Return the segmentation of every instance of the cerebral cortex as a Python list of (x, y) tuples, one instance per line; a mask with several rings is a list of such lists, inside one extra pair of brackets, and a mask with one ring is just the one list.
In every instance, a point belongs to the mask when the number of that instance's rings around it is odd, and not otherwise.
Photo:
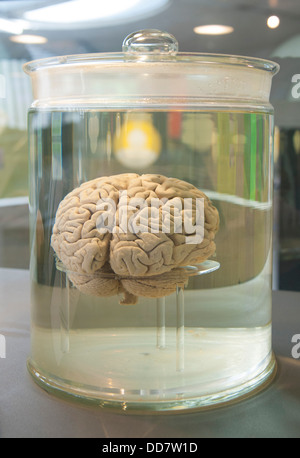
[(117, 175), (97, 178), (82, 184), (68, 194), (60, 203), (56, 215), (51, 240), (52, 247), (58, 259), (62, 262), (75, 286), (87, 293), (101, 296), (117, 294), (123, 292), (133, 295), (144, 295), (152, 297), (169, 294), (174, 290), (174, 286), (181, 274), (180, 267), (201, 263), (213, 255), (216, 249), (215, 235), (219, 227), (219, 213), (205, 194), (188, 182), (155, 174), (140, 175), (131, 173)]

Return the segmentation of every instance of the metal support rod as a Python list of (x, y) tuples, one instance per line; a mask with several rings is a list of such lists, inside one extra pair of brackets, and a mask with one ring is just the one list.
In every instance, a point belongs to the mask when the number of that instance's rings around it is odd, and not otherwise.
[(160, 350), (161, 349), (165, 348), (166, 344), (165, 329), (165, 297), (163, 297), (157, 299), (157, 346)]
[(61, 338), (61, 349), (63, 353), (69, 352), (70, 348), (69, 336), (70, 322), (70, 283), (67, 274), (62, 274), (62, 284), (65, 280), (65, 288), (62, 287), (62, 293), (63, 291), (60, 309), (60, 316)]
[(180, 372), (184, 370), (184, 289), (177, 285), (176, 294), (177, 317), (176, 334), (176, 370)]

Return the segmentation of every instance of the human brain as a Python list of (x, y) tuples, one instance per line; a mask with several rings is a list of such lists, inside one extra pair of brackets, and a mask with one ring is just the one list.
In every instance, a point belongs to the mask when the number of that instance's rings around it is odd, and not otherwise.
[[(147, 174), (141, 175), (130, 173), (98, 178), (86, 182), (69, 193), (61, 202), (57, 211), (51, 239), (51, 244), (57, 256), (70, 274), (70, 278), (79, 289), (98, 295), (110, 295), (130, 290), (130, 282), (134, 291), (139, 290), (141, 295), (155, 296), (170, 293), (175, 289), (169, 286), (168, 277), (161, 274), (176, 276), (180, 267), (201, 263), (215, 252), (214, 238), (219, 226), (219, 213), (205, 194), (188, 182), (155, 174)], [(151, 286), (152, 279), (158, 280), (165, 286), (165, 290)], [(99, 273), (113, 274), (112, 278), (100, 279)]]

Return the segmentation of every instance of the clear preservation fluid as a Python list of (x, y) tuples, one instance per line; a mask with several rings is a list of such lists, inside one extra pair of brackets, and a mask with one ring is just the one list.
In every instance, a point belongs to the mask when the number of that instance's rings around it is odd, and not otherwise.
[[(213, 110), (185, 111), (108, 111), (86, 110), (52, 111), (32, 109), (29, 113), (31, 175), (30, 184), (32, 315), (32, 349), (28, 365), (31, 372), (44, 388), (54, 392), (67, 394), (98, 405), (111, 406), (125, 410), (177, 410), (205, 407), (245, 395), (262, 385), (274, 369), (271, 341), (272, 187), (272, 115), (267, 112)], [(160, 174), (189, 182), (205, 193), (219, 211), (220, 225), (216, 238), (216, 254), (210, 259), (221, 264), (218, 269), (203, 275), (191, 276), (187, 286), (162, 300), (140, 297), (136, 305), (121, 305), (119, 296), (97, 297), (82, 293), (72, 284), (66, 270), (58, 268), (50, 242), (57, 207), (66, 194), (83, 183), (98, 177), (132, 172)]]

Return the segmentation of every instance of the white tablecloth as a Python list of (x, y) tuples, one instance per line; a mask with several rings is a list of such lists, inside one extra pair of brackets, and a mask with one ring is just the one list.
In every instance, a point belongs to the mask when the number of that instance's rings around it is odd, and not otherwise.
[(273, 292), (273, 348), (277, 357), (278, 372), (275, 380), (268, 388), (255, 396), (233, 405), (208, 411), (169, 415), (124, 415), (62, 400), (48, 394), (33, 382), (27, 371), (26, 360), (30, 350), (29, 345), (30, 333), (29, 329), (30, 317), (29, 272), (25, 270), (0, 269), (0, 334), (5, 337), (6, 347), (6, 358), (0, 358), (0, 437), (5, 438), (156, 438), (166, 439), (187, 438), (242, 438), (269, 437), (296, 438), (300, 437), (300, 360), (292, 356), (293, 336), (300, 333), (300, 293), (279, 291)]

